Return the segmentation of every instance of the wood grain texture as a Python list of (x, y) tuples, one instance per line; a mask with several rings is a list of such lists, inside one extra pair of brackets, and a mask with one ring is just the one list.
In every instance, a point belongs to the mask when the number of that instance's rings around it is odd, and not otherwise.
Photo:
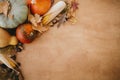
[(69, 24), (69, 23), (64, 25), (58, 29), (55, 27), (51, 28), (50, 31), (49, 31), (40, 37), (37, 38), (33, 43), (25, 45), (25, 50), (21, 53), (18, 56), (18, 60), (22, 63), (22, 67), (23, 73), (25, 77), (25, 80), (120, 80), (120, 0), (79, 0), (79, 10), (77, 15), (78, 20), (77, 24), (73, 25)]

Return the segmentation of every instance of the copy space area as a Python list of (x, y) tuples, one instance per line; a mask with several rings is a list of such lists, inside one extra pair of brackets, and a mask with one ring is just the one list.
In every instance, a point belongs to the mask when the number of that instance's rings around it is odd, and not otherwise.
[(19, 54), (18, 55), (18, 61), (21, 62), (21, 67), (26, 80), (120, 80), (120, 1), (118, 0), (78, 0), (79, 2), (79, 9), (77, 13), (77, 16), (78, 22), (74, 25), (67, 23), (59, 28), (53, 27), (47, 32), (40, 37), (38, 35), (38, 38), (30, 44), (26, 44), (25, 46), (25, 50)]

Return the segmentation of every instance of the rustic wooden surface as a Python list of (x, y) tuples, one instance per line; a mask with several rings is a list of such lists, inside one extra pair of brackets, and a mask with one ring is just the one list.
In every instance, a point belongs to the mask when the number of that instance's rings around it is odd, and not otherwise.
[(25, 50), (21, 53), (18, 56), (18, 60), (21, 62), (22, 66), (23, 73), (25, 77), (25, 80), (120, 80), (120, 0), (78, 0), (80, 5), (79, 6), (79, 10), (77, 15), (78, 21), (75, 25), (68, 24), (64, 25), (58, 29), (55, 27), (52, 28), (46, 33), (40, 37), (37, 38), (33, 43), (25, 45)]

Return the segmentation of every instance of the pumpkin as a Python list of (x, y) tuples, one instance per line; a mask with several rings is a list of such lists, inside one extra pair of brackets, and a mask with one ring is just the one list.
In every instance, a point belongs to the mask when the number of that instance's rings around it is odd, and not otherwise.
[(26, 23), (26, 24), (19, 25), (16, 30), (16, 36), (18, 40), (22, 43), (31, 43), (35, 38), (37, 34), (37, 32), (33, 29), (31, 24), (30, 23)]
[(31, 12), (34, 14), (44, 15), (50, 8), (52, 3), (51, 0), (27, 0), (27, 4), (31, 5), (30, 6)]
[[(12, 17), (14, 18), (8, 18), (10, 17), (3, 15), (5, 14), (0, 14), (0, 26), (3, 28), (14, 28), (18, 26), (18, 25), (23, 23), (23, 21), (24, 23), (27, 18), (28, 10), (28, 8), (26, 4), (26, 0), (9, 0), (10, 6), (9, 14), (14, 16)], [(0, 0), (0, 2), (3, 1), (5, 0)]]

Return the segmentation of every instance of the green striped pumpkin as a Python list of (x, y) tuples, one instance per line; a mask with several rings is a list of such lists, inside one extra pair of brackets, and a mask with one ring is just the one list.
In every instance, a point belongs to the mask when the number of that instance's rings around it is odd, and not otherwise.
[[(23, 23), (23, 21), (24, 23), (27, 18), (28, 10), (28, 8), (26, 4), (26, 0), (9, 0), (11, 7), (10, 12), (9, 10), (9, 14), (13, 15), (13, 18), (10, 18), (4, 15), (5, 14), (0, 14), (0, 27), (5, 28), (16, 28), (18, 25)], [(5, 0), (0, 0), (0, 1), (4, 1)]]

